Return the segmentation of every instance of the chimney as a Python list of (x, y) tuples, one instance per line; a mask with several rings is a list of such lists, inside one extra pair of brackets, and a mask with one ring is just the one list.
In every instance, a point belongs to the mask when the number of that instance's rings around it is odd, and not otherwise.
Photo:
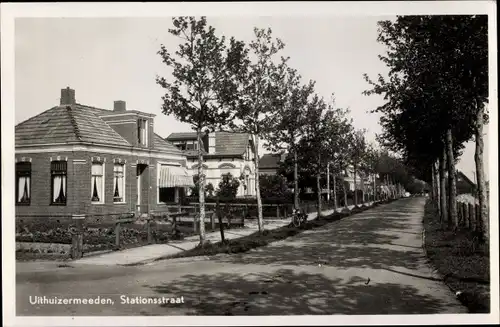
[(119, 112), (125, 112), (126, 110), (126, 103), (125, 101), (117, 100), (119, 101), (114, 101), (114, 110), (112, 111)]
[(76, 103), (75, 96), (75, 90), (72, 89), (68, 87), (65, 89), (61, 89), (60, 105), (71, 105)]

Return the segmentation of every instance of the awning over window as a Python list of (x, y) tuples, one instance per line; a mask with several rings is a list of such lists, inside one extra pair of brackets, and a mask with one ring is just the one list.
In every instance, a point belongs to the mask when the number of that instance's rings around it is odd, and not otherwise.
[(190, 176), (186, 168), (178, 166), (173, 166), (161, 165), (159, 173), (159, 182), (158, 187), (166, 188), (169, 187), (193, 187), (194, 185), (192, 176)]

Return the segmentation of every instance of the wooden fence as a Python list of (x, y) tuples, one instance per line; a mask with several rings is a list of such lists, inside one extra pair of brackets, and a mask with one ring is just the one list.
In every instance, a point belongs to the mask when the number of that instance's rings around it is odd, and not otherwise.
[(480, 208), (478, 204), (467, 203), (463, 202), (457, 202), (457, 210), (459, 226), (464, 227), (473, 231), (474, 232), (479, 231), (483, 228), (482, 223)]

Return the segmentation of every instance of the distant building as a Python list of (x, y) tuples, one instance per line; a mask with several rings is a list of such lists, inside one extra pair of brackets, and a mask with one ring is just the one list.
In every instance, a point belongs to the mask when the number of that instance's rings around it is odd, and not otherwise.
[[(234, 177), (241, 178), (237, 196), (255, 196), (255, 179), (254, 175), (255, 167), (255, 155), (253, 149), (253, 142), (251, 134), (222, 132), (215, 132), (213, 133), (204, 133), (202, 137), (202, 146), (204, 165), (204, 173), (206, 176), (206, 184), (211, 183), (217, 189), (221, 180), (223, 175), (230, 173)], [(198, 173), (198, 149), (197, 134), (194, 132), (186, 133), (172, 133), (165, 139), (179, 148), (187, 158), (188, 166), (190, 175), (193, 176)]]
[(459, 171), (457, 171), (456, 180), (456, 185), (457, 195), (462, 194), (468, 194), (475, 195), (477, 188), (476, 184), (469, 179), (463, 172)]
[(16, 194), (16, 214), (25, 215), (73, 215), (82, 216), (96, 214), (115, 214), (131, 212), (145, 213), (151, 210), (161, 210), (168, 203), (178, 202), (185, 188), (194, 185), (186, 170), (186, 156), (177, 148), (164, 140), (154, 132), (154, 119), (155, 115), (135, 110), (127, 110), (125, 101), (115, 101), (113, 110), (102, 109), (76, 103), (74, 89), (67, 88), (61, 90), (60, 104), (37, 115), (15, 126)]
[(277, 154), (268, 153), (263, 155), (262, 156), (259, 161), (259, 174), (262, 175), (276, 175), (279, 169), (280, 165), (285, 159), (287, 155), (288, 154), (284, 153)]

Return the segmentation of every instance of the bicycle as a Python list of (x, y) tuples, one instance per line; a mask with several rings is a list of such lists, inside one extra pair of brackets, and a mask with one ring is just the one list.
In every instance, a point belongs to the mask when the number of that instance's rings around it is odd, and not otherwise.
[(307, 222), (307, 214), (303, 211), (300, 209), (294, 209), (294, 211), (292, 215), (292, 225), (295, 227), (299, 227)]

